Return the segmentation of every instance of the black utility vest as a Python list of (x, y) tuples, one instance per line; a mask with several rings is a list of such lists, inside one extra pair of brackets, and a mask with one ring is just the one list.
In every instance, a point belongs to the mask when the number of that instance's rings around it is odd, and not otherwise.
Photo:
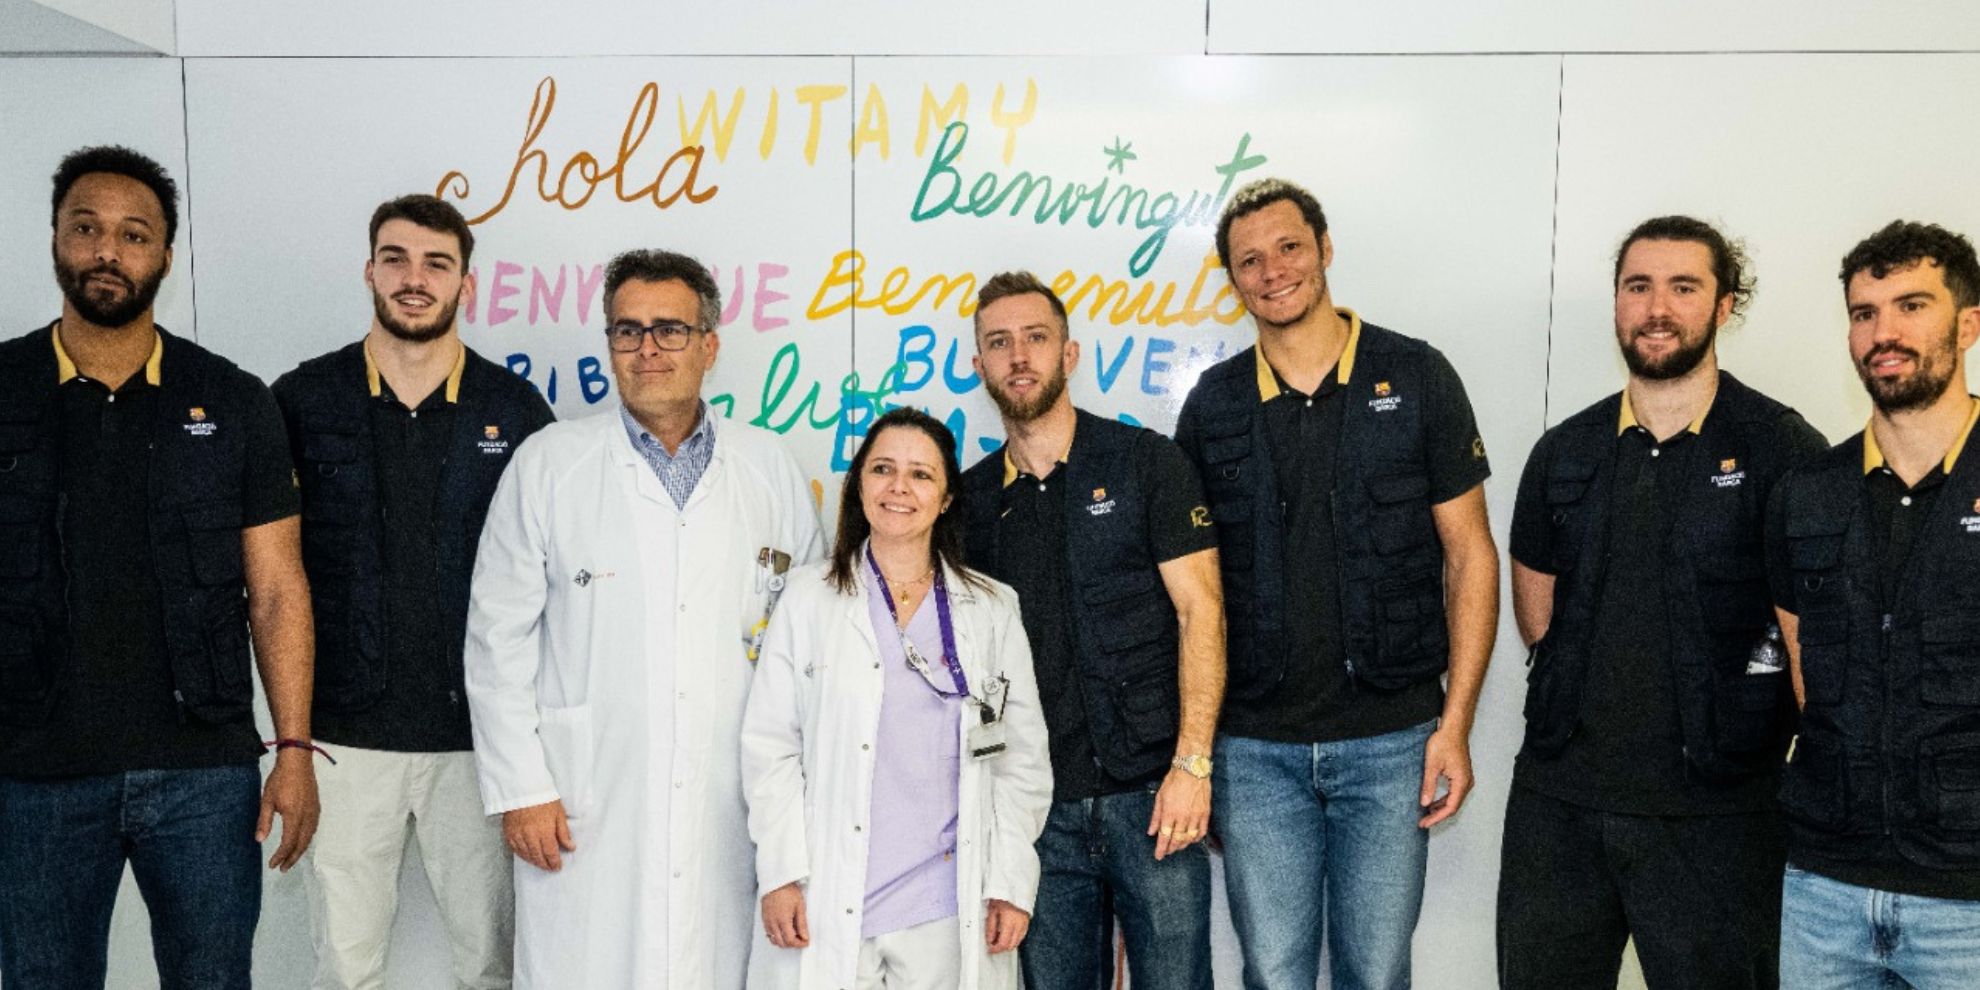
[[(1148, 545), (1149, 492), (1143, 491), (1138, 461), (1149, 444), (1164, 442), (1159, 434), (1079, 411), (1073, 450), (1063, 469), (1066, 585), (1071, 597), (1064, 610), (1072, 625), (1072, 644), (1095, 752), (1107, 774), (1117, 780), (1138, 780), (1167, 765), (1173, 756), (1179, 721), (1179, 620)], [(964, 480), (969, 564), (997, 577), (1003, 454), (1001, 448), (971, 469)]]
[[(391, 659), (383, 541), (390, 530), (383, 516), (372, 422), (364, 354), (361, 341), (306, 362), (277, 381), (274, 388), (289, 428), (302, 496), (303, 560), (311, 586), (316, 640), (315, 705), (321, 710), (355, 713), (377, 703), (387, 690)], [(473, 560), (490, 499), (513, 451), (531, 431), (529, 385), (469, 349), (458, 390), (454, 425), (431, 518), (416, 524), (431, 526), (438, 564), (432, 589), (451, 635), (446, 645), (452, 678), (460, 680)]]
[[(1686, 761), (1703, 778), (1725, 780), (1777, 771), (1794, 727), (1792, 688), (1785, 668), (1778, 674), (1747, 674), (1747, 662), (1774, 620), (1764, 553), (1765, 480), (1779, 476), (1778, 423), (1793, 411), (1721, 372), (1719, 388), (1700, 435), (1663, 449), (1662, 456), (1677, 461), (1660, 469), (1677, 473), (1679, 492), (1665, 549), (1664, 587), (1672, 680)], [(1552, 618), (1547, 634), (1533, 650), (1526, 703), (1526, 748), (1549, 757), (1564, 749), (1582, 721), (1584, 688), (1598, 638), (1598, 615), (1611, 563), (1644, 567), (1644, 561), (1611, 561), (1608, 534), (1621, 399), (1619, 392), (1565, 421), (1553, 430), (1544, 496), (1553, 538), (1555, 579)]]
[[(246, 467), (246, 422), (261, 384), (226, 360), (160, 329), (163, 347), (157, 410), (148, 473), (149, 549), (162, 604), (165, 646), (175, 697), (185, 714), (218, 725), (252, 716), (252, 684), (242, 550), (243, 503), (240, 482)], [(47, 721), (76, 667), (70, 649), (63, 525), (74, 510), (62, 493), (59, 474), (60, 405), (51, 327), (0, 345), (0, 723), (33, 726)]]
[(1916, 537), (1893, 602), (1880, 602), (1877, 551), (1864, 489), (1861, 433), (1788, 478), (1784, 522), (1793, 582), (1805, 700), (1799, 739), (1783, 780), (1782, 805), (1792, 823), (1825, 837), (1824, 856), (1845, 859), (1879, 833), (1889, 836), (1905, 859), (1932, 870), (1980, 869), (1980, 448), (1980, 430), (1969, 438)]
[[(1349, 676), (1358, 684), (1391, 691), (1440, 677), (1449, 662), (1441, 548), (1431, 512), (1424, 401), (1427, 364), (1433, 352), (1426, 343), (1362, 322), (1352, 373), (1337, 400), (1344, 403), (1330, 511), (1337, 548), (1343, 645)], [(1242, 702), (1261, 701), (1283, 682), (1287, 664), (1285, 610), (1305, 606), (1284, 600), (1284, 498), (1276, 477), (1257, 379), (1255, 346), (1209, 369), (1192, 392), (1184, 414), (1193, 417), (1195, 435), (1185, 449), (1200, 469), (1218, 532), (1227, 621), (1228, 698)]]

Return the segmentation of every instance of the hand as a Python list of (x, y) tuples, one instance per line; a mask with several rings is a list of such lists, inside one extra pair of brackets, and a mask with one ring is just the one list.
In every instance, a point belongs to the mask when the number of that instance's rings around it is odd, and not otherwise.
[(277, 749), (275, 764), (264, 786), (255, 835), (256, 843), (264, 842), (272, 832), (274, 815), (282, 817), (282, 838), (269, 862), (269, 867), (286, 872), (298, 862), (310, 844), (320, 816), (320, 807), (311, 751), (293, 748)]
[(514, 854), (537, 868), (550, 872), (560, 871), (562, 863), (560, 852), (574, 852), (576, 848), (565, 811), (559, 799), (547, 803), (511, 810), (503, 814), (503, 834), (505, 842)]
[(986, 914), (985, 937), (989, 953), (993, 955), (1016, 949), (1023, 939), (1028, 929), (1029, 914), (1006, 901), (994, 899), (988, 901)]
[(1179, 768), (1172, 767), (1157, 792), (1146, 834), (1158, 837), (1154, 855), (1158, 861), (1206, 837), (1211, 805), (1211, 783), (1209, 779), (1200, 779)]
[[(1435, 731), (1426, 743), (1420, 803), (1425, 813), (1419, 821), (1419, 827), (1428, 828), (1446, 820), (1457, 812), (1474, 784), (1466, 732), (1448, 725)], [(1439, 777), (1447, 781), (1448, 790), (1441, 798), (1436, 796)]]
[(762, 914), (766, 932), (772, 944), (781, 948), (804, 948), (810, 946), (804, 896), (799, 882), (792, 882), (770, 892), (762, 897)]

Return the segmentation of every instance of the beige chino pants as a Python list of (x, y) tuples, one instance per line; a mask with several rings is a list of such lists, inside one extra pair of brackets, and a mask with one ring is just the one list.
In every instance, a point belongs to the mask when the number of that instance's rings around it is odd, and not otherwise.
[(500, 818), (483, 815), (472, 752), (402, 753), (326, 745), (337, 764), (318, 760), (317, 775), (322, 812), (319, 827), (304, 863), (317, 965), (312, 990), (383, 990), (388, 948), (398, 904), (399, 878), (408, 838), (415, 840), (438, 905), (451, 954), (454, 986), (460, 990), (508, 990), (513, 966), (513, 896), (511, 856), (502, 838)]

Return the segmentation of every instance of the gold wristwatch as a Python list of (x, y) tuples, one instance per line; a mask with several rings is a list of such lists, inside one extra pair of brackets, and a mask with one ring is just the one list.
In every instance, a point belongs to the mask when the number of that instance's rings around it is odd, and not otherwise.
[(1200, 780), (1206, 780), (1210, 778), (1212, 773), (1212, 760), (1206, 756), (1195, 754), (1176, 757), (1172, 762), (1172, 766), (1183, 771)]

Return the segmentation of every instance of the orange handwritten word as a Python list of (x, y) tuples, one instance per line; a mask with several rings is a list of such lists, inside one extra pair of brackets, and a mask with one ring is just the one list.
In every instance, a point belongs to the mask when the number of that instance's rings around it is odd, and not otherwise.
[[(627, 168), (653, 124), (659, 101), (658, 83), (646, 82), (633, 103), (613, 161), (607, 166), (588, 151), (577, 150), (558, 172), (554, 187), (550, 183), (550, 156), (534, 145), (551, 118), (556, 96), (555, 79), (546, 76), (538, 83), (529, 110), (524, 137), (500, 199), (489, 209), (467, 220), (476, 225), (502, 212), (509, 204), (526, 169), (533, 164), (537, 171), (535, 186), (540, 199), (574, 211), (588, 203), (598, 188), (609, 180), (615, 197), (626, 204), (649, 198), (656, 208), (668, 209), (684, 196), (691, 203), (699, 204), (715, 196), (720, 186), (696, 187), (704, 151), (702, 145), (684, 145), (668, 157), (647, 185), (627, 190)], [(457, 170), (446, 173), (435, 190), (435, 196), (466, 201), (472, 189), (467, 174)], [(677, 175), (676, 166), (685, 170)]]

